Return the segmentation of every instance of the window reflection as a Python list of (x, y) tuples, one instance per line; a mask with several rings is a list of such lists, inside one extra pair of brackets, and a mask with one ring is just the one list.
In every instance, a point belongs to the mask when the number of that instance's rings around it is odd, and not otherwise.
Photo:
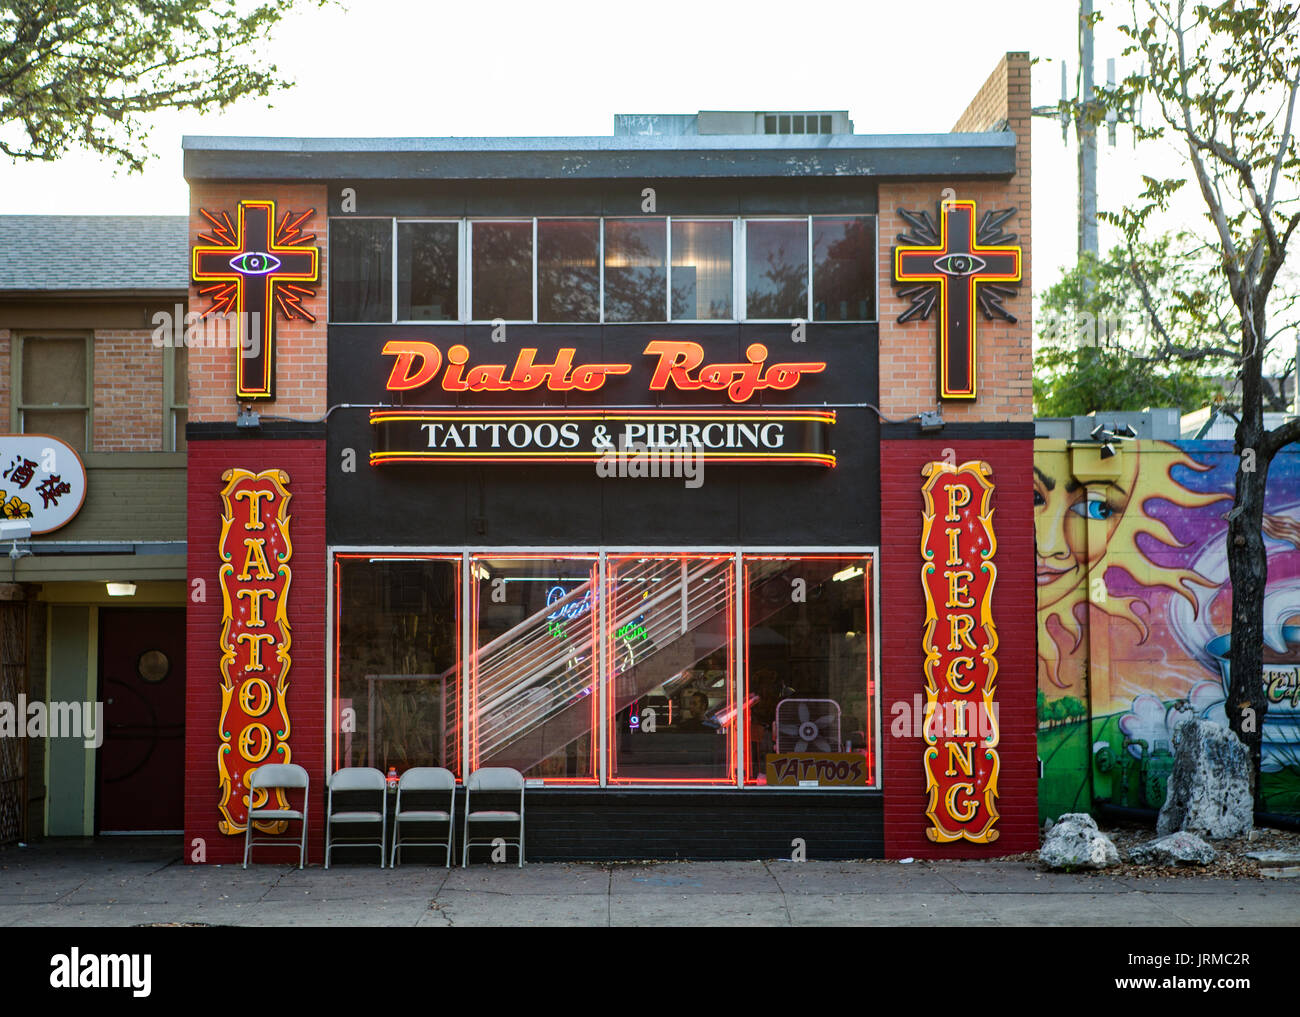
[(858, 321), (874, 319), (874, 264), (875, 229), (872, 217), (813, 217), (813, 260), (814, 319), (822, 321)]
[(339, 322), (390, 322), (392, 318), (392, 241), (393, 219), (334, 219), (330, 221), (329, 292), (331, 320)]
[(753, 319), (790, 319), (807, 317), (808, 269), (808, 221), (748, 220), (746, 224), (746, 263), (747, 317)]
[(472, 319), (485, 321), (498, 318), (519, 321), (531, 321), (533, 317), (532, 275), (533, 271), (533, 225), (531, 221), (517, 222), (473, 222), (471, 239), (472, 255)]
[(611, 604), (607, 626), (614, 636), (607, 648), (611, 719), (609, 781), (734, 783), (735, 716), (732, 653), (734, 625), (734, 560), (729, 556), (672, 555), (654, 556), (609, 556), (606, 571)]
[(599, 281), (599, 221), (594, 219), (572, 220), (556, 220), (538, 219), (538, 320), (549, 322), (598, 322), (600, 304)]
[(398, 227), (398, 321), (442, 321), (458, 319), (459, 238), (457, 224), (453, 222), (419, 223), (399, 222)]
[(666, 321), (666, 218), (644, 220), (610, 219), (605, 220), (605, 321), (610, 322)]
[(695, 320), (730, 319), (732, 315), (732, 262), (733, 228), (731, 221), (684, 221), (674, 220), (672, 224), (672, 315), (674, 319)]
[(595, 558), (585, 556), (560, 558), (475, 556), (472, 560), (475, 650), (471, 673), (471, 766), (509, 766), (530, 777), (570, 783), (595, 781), (598, 728), (598, 671), (593, 649), (598, 607)]
[(460, 774), (461, 719), (458, 664), (460, 583), (459, 558), (403, 558), (366, 555), (341, 555), (336, 558), (337, 661), (334, 695), (334, 768), (349, 766), (395, 767), (399, 773), (416, 766), (442, 766)]
[[(793, 754), (810, 754), (827, 760), (860, 758), (862, 764), (855, 772), (871, 784), (874, 770), (873, 705), (871, 698), (871, 560), (866, 557), (814, 556), (801, 557), (745, 555), (744, 560), (747, 627), (747, 784), (771, 783), (773, 767)], [(792, 599), (791, 590), (799, 588), (801, 597)]]

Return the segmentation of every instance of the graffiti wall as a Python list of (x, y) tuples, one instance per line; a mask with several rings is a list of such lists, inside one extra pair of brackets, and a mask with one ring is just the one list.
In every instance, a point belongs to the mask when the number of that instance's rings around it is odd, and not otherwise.
[[(1172, 730), (1180, 710), (1226, 724), (1225, 703), (1231, 602), (1225, 536), (1237, 461), (1229, 441), (1124, 442), (1116, 456), (1102, 460), (1096, 448), (1069, 448), (1065, 441), (1039, 440), (1034, 447), (1038, 602), (1038, 744), (1044, 770), (1039, 792), (1041, 819), (1090, 809), (1094, 801), (1129, 807), (1159, 808), (1172, 766)], [(1262, 793), (1265, 811), (1300, 815), (1300, 455), (1294, 446), (1276, 458), (1270, 470), (1265, 525), (1269, 572), (1265, 614), (1265, 679), (1270, 704), (1264, 726)]]

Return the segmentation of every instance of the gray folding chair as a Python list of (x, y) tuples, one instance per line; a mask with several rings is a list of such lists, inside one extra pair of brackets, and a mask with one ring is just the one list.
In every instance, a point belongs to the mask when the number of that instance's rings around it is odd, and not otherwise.
[[(270, 845), (284, 845), (285, 841), (279, 836), (253, 837), (254, 822), (302, 821), (302, 833), (299, 848), (299, 869), (304, 867), (309, 791), (309, 776), (304, 768), (296, 764), (267, 764), (255, 768), (249, 775), (249, 798), (250, 806), (247, 821), (243, 868), (247, 869), (252, 847), (257, 844)], [(301, 789), (303, 793), (302, 809), (280, 808), (276, 793), (279, 790), (290, 790)], [(255, 809), (252, 804), (258, 790), (266, 790), (267, 796), (264, 806)]]
[[(445, 853), (445, 866), (449, 868), (454, 828), (455, 777), (449, 770), (439, 767), (417, 767), (406, 771), (401, 777), (398, 786), (390, 867), (394, 867), (400, 862), (400, 845), (442, 847)], [(401, 834), (403, 822), (421, 824), (447, 824), (446, 839), (434, 841), (403, 839)], [(446, 810), (431, 808), (422, 802), (431, 797), (426, 793), (448, 791)], [(426, 792), (415, 800), (415, 804), (409, 807), (403, 806), (403, 796), (419, 795)]]
[[(385, 866), (385, 842), (387, 787), (385, 775), (379, 769), (358, 767), (341, 769), (329, 777), (326, 837), (325, 868), (329, 868), (332, 849), (336, 846), (357, 847), (375, 847), (379, 848), (381, 868)], [(335, 793), (372, 793), (378, 796), (379, 810), (350, 808), (335, 812), (333, 800)], [(352, 828), (370, 825), (376, 826), (378, 839), (355, 838), (339, 839), (333, 833), (335, 825)]]
[[(500, 838), (507, 847), (512, 845), (517, 848), (519, 868), (523, 866), (524, 822), (524, 796), (525, 782), (521, 773), (513, 768), (501, 767), (486, 767), (474, 771), (466, 782), (464, 841), (462, 859), (462, 868), (468, 865), (468, 853), (471, 846), (493, 846), (498, 837), (471, 838), (472, 824), (518, 824), (518, 839)], [(517, 791), (519, 795), (518, 811), (491, 809), (472, 810), (470, 799), (473, 792), (502, 794)]]

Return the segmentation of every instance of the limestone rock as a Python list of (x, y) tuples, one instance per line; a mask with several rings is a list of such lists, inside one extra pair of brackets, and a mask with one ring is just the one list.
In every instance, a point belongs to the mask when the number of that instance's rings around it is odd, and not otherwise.
[(1207, 865), (1213, 862), (1217, 855), (1216, 851), (1197, 835), (1182, 830), (1137, 846), (1130, 854), (1130, 861), (1140, 864), (1167, 865)]
[(1249, 784), (1250, 766), (1249, 754), (1234, 732), (1220, 724), (1188, 717), (1178, 723), (1173, 732), (1174, 766), (1168, 782), (1167, 798), (1158, 816), (1157, 834), (1163, 836), (1182, 830), (1213, 839), (1231, 838), (1248, 834), (1253, 826), (1253, 805)]
[(1061, 816), (1048, 833), (1040, 852), (1040, 861), (1054, 869), (1099, 869), (1117, 865), (1120, 861), (1118, 852), (1112, 841), (1098, 830), (1095, 820), (1089, 815), (1082, 813), (1069, 813)]

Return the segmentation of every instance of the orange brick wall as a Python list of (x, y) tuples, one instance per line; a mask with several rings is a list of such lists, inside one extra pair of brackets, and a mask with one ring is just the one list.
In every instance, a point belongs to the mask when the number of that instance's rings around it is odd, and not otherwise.
[(93, 392), (94, 400), (93, 434), (91, 450), (95, 452), (162, 451), (163, 377), (165, 349), (153, 346), (151, 329), (98, 330), (94, 332)]
[(957, 132), (993, 130), (1005, 119), (1017, 138), (1015, 175), (1007, 182), (982, 182), (977, 185), (958, 179), (902, 183), (882, 182), (879, 191), (880, 278), (880, 401), (886, 417), (906, 417), (938, 407), (936, 318), (899, 324), (896, 319), (910, 304), (898, 298), (892, 284), (892, 251), (898, 235), (909, 228), (897, 209), (936, 211), (946, 187), (951, 187), (958, 199), (975, 199), (979, 217), (992, 208), (1016, 207), (1016, 214), (1002, 227), (1023, 247), (1022, 278), (1018, 294), (1005, 303), (1018, 322), (977, 318), (977, 399), (943, 402), (942, 414), (949, 421), (1032, 421), (1032, 352), (1030, 150), (1030, 70), (1028, 53), (1007, 53), (953, 128)]
[[(91, 452), (164, 451), (163, 436), (164, 389), (163, 384), (164, 351), (152, 343), (153, 328), (94, 329), (92, 376), (94, 407)], [(14, 329), (0, 328), (0, 418), (6, 431), (9, 427), (12, 385), (10, 353)], [(35, 335), (47, 330), (30, 329)], [(59, 332), (83, 330), (53, 329)]]
[[(278, 219), (287, 211), (298, 213), (314, 208), (316, 213), (302, 224), (303, 231), (316, 234), (320, 252), (320, 283), (315, 297), (303, 301), (303, 306), (318, 320), (314, 323), (300, 319), (289, 321), (276, 317), (276, 400), (258, 400), (254, 408), (263, 415), (312, 420), (322, 418), (327, 407), (326, 393), (327, 249), (327, 216), (325, 188), (320, 185), (214, 182), (192, 182), (190, 190), (191, 246), (210, 226), (197, 210), (201, 207), (214, 213), (229, 212), (233, 221), (240, 200), (275, 200)], [(234, 367), (236, 352), (231, 348), (206, 347), (189, 349), (190, 394), (189, 415), (190, 422), (233, 421), (239, 412), (235, 396)], [(209, 304), (191, 283), (190, 308), (202, 312)]]

